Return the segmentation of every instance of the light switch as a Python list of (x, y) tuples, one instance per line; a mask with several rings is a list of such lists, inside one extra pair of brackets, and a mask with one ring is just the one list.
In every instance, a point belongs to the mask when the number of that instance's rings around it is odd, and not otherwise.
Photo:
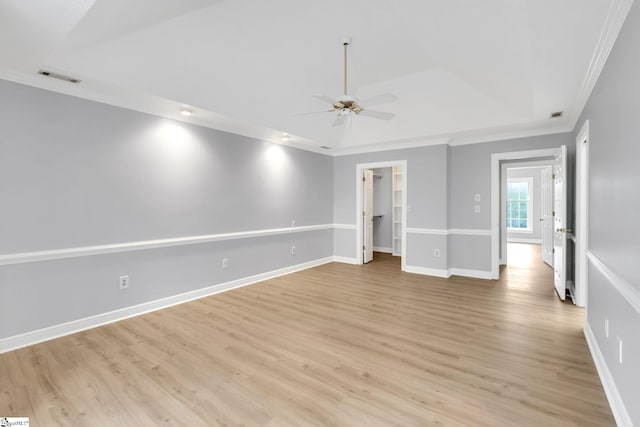
[(479, 194), (475, 194), (474, 199), (476, 202), (480, 202), (481, 200), (481, 195)]
[(480, 213), (480, 205), (475, 205), (474, 208), (474, 212), (476, 213)]

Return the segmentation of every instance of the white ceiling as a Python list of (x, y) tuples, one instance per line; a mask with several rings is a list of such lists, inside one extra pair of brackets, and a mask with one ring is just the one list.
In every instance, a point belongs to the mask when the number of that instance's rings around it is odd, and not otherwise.
[[(571, 130), (595, 79), (593, 65), (602, 49), (603, 37), (614, 38), (628, 9), (619, 10), (618, 0), (403, 0), (326, 0), (319, 2), (287, 0), (55, 0), (39, 1), (5, 0), (0, 3), (0, 77), (194, 123), (278, 142), (283, 131), (292, 135), (289, 144), (316, 151), (320, 145), (332, 146), (336, 152), (448, 141), (459, 142)], [(342, 90), (342, 47), (339, 41), (344, 34), (354, 38), (349, 51), (350, 92), (362, 99), (385, 92), (395, 93), (399, 100), (376, 108), (397, 114), (393, 120), (383, 121), (360, 116), (353, 119), (351, 126), (332, 127), (333, 114), (298, 115), (294, 113), (322, 110), (328, 106), (310, 95), (323, 94), (338, 98)], [(35, 75), (41, 67), (83, 79), (77, 86)], [(185, 120), (178, 115), (179, 106), (192, 106), (196, 114)], [(548, 119), (553, 111), (565, 111), (563, 119)]]

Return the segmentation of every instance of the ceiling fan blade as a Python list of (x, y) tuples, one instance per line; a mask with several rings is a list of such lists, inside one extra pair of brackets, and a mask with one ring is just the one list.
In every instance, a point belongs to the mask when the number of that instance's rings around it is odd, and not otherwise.
[(310, 112), (308, 112), (294, 113), (291, 115), (296, 116), (308, 115), (325, 113), (329, 112), (333, 112), (336, 110), (332, 109), (330, 110), (325, 110)]
[(338, 114), (332, 125), (333, 126), (341, 126), (345, 121), (347, 117), (347, 114)]
[(358, 102), (359, 105), (364, 108), (371, 106), (378, 105), (395, 101), (398, 99), (396, 95), (389, 93), (378, 95), (367, 99), (361, 102)]
[(363, 110), (358, 114), (361, 115), (384, 120), (388, 120), (392, 119), (395, 115), (396, 114), (391, 113), (372, 110)]
[(339, 105), (341, 104), (337, 101), (327, 96), (321, 95), (313, 95), (314, 98), (321, 100), (334, 106)]

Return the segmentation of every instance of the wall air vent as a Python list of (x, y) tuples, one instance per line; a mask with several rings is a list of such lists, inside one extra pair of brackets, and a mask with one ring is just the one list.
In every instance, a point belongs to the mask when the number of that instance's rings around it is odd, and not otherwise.
[(559, 112), (554, 112), (550, 114), (550, 118), (559, 118), (563, 116), (563, 111), (557, 111)]
[(81, 80), (68, 76), (62, 74), (41, 69), (41, 70), (38, 71), (38, 74), (48, 77), (68, 82), (76, 84), (81, 82)]
[(326, 146), (320, 146), (321, 149), (330, 150), (331, 148), (332, 147)]

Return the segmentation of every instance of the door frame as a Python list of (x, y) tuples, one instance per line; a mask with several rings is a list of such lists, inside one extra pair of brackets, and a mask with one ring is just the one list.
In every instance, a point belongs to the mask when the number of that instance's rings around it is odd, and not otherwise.
[(499, 280), (500, 251), (501, 219), (501, 165), (504, 160), (513, 160), (532, 161), (550, 157), (557, 157), (561, 155), (562, 151), (560, 147), (555, 148), (496, 153), (491, 154), (491, 279)]
[(362, 229), (363, 225), (362, 215), (363, 207), (362, 181), (363, 171), (367, 169), (385, 168), (397, 166), (402, 167), (403, 174), (402, 191), (402, 220), (401, 235), (402, 243), (401, 266), (401, 270), (405, 272), (406, 260), (406, 248), (407, 206), (407, 160), (397, 160), (393, 161), (387, 161), (367, 163), (356, 163), (356, 240), (355, 240), (357, 264), (363, 265), (363, 242), (364, 234)]
[(575, 302), (578, 307), (586, 307), (587, 303), (588, 289), (588, 260), (587, 256), (588, 246), (589, 224), (589, 121), (585, 120), (576, 140), (576, 173), (575, 232)]

